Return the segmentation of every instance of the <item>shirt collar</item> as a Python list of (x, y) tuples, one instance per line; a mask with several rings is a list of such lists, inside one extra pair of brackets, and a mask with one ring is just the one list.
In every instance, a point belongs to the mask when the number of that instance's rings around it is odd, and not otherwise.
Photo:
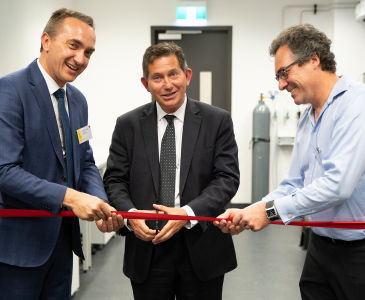
[[(37, 60), (37, 63), (40, 70), (46, 82), (46, 84), (48, 88), (50, 95), (52, 95), (60, 88), (58, 85), (49, 75), (44, 69), (40, 63), (38, 58)], [(66, 84), (62, 87), (65, 91), (66, 94)]]
[[(185, 94), (185, 98), (183, 103), (179, 109), (175, 112), (170, 114), (169, 115), (173, 115), (182, 122), (184, 122), (185, 111), (186, 107), (187, 100), (187, 96)], [(161, 107), (156, 100), (157, 116), (157, 120), (160, 121), (166, 115), (168, 115)]]
[(340, 78), (336, 83), (331, 92), (327, 100), (327, 105), (331, 104), (334, 99), (341, 94), (349, 89), (351, 82), (350, 78), (346, 75), (341, 75), (343, 76), (339, 76)]
[[(350, 78), (345, 74), (340, 76), (339, 75), (339, 79), (334, 86), (329, 96), (322, 109), (319, 117), (318, 118), (319, 121), (320, 117), (331, 103), (340, 95), (349, 89), (351, 82)], [(310, 109), (308, 106), (308, 116), (314, 118), (313, 107), (314, 106), (310, 105)]]

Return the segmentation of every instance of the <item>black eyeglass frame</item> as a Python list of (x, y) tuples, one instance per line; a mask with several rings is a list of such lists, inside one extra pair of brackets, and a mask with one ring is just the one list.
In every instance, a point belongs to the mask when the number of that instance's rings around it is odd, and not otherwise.
[(279, 70), (277, 75), (275, 77), (276, 80), (279, 81), (279, 77), (283, 79), (284, 80), (286, 80), (288, 77), (288, 72), (287, 74), (286, 70), (293, 65), (299, 61), (297, 60), (295, 61), (286, 67), (282, 69)]

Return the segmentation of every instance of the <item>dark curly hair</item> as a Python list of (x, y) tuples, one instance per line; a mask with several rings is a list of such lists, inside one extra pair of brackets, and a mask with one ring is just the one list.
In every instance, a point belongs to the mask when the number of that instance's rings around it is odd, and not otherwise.
[(287, 45), (291, 51), (293, 58), (298, 61), (298, 65), (300, 66), (309, 61), (312, 56), (316, 54), (319, 57), (322, 70), (334, 73), (336, 72), (336, 66), (335, 55), (330, 50), (330, 46), (332, 42), (325, 34), (309, 24), (292, 25), (279, 34), (276, 39), (273, 40), (269, 48), (269, 52), (272, 57), (274, 57), (279, 48), (284, 45)]

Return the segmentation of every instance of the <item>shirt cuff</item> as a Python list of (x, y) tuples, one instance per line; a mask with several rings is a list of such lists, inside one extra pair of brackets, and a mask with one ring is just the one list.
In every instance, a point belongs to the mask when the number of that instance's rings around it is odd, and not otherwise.
[[(129, 229), (131, 231), (133, 231), (133, 228), (132, 227), (128, 225), (128, 219), (124, 219), (125, 227)], [(134, 208), (133, 208), (131, 209), (127, 212), (132, 212), (138, 209)]]
[(281, 220), (286, 224), (290, 223), (292, 220), (300, 216), (300, 215), (296, 208), (294, 204), (293, 198), (294, 196), (290, 194), (290, 195), (277, 199), (273, 200), (277, 211), (280, 216)]
[[(188, 216), (194, 216), (195, 218), (195, 213), (193, 211), (190, 206), (186, 205), (182, 207), (186, 212)], [(185, 228), (189, 229), (193, 228), (197, 223), (198, 225), (198, 221), (196, 220), (192, 220), (188, 221), (185, 225), (184, 224)]]

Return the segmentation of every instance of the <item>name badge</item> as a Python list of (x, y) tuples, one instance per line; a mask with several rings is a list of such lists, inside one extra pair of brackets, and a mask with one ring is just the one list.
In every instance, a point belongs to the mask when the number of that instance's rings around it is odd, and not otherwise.
[(86, 126), (77, 130), (78, 140), (79, 140), (79, 144), (81, 144), (85, 142), (90, 140), (92, 137), (91, 129), (89, 125), (87, 126)]

